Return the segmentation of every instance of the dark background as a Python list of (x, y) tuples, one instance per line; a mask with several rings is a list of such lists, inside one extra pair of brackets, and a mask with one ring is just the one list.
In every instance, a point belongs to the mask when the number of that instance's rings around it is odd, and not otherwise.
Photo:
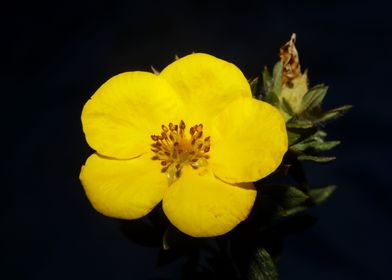
[(342, 119), (328, 125), (331, 140), (340, 139), (343, 143), (333, 151), (339, 160), (327, 166), (306, 165), (307, 171), (313, 185), (336, 183), (339, 187), (335, 195), (324, 204), (310, 211), (319, 221), (304, 233), (296, 234), (287, 239), (279, 267), (281, 279), (390, 279), (391, 245), (391, 228), (390, 139), (389, 134), (391, 122), (390, 57), (392, 28), (390, 10), (385, 1), (250, 1), (201, 1), (155, 2), (140, 1), (93, 1), (37, 3), (14, 2), (11, 6), (3, 6), (0, 22), (2, 51), (1, 74), (2, 175), (1, 215), (1, 250), (0, 279), (145, 279), (160, 275), (176, 277), (180, 274), (181, 260), (170, 267), (156, 267), (157, 249), (143, 247), (127, 240), (119, 229), (118, 223), (95, 212), (89, 204), (77, 179), (80, 167), (91, 152), (84, 139), (81, 128), (80, 115), (84, 103), (105, 80), (118, 73), (131, 70), (149, 70), (151, 64), (160, 70), (173, 60), (175, 54), (182, 56), (194, 51), (205, 52), (235, 63), (249, 77), (258, 76), (264, 65), (272, 66), (277, 59), (278, 48), (296, 31), (302, 67), (309, 69), (311, 85), (323, 82), (331, 86), (324, 108), (353, 104), (355, 108)]

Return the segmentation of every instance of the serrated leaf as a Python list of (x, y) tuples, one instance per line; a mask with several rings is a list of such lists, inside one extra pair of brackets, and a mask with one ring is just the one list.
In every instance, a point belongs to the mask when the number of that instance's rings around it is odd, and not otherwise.
[(273, 81), (272, 85), (272, 89), (271, 91), (275, 93), (276, 96), (279, 96), (282, 90), (282, 79), (283, 69), (283, 65), (282, 61), (280, 61), (276, 63), (273, 69), (273, 75), (272, 79)]
[(317, 123), (329, 121), (336, 119), (342, 116), (349, 110), (354, 106), (351, 105), (347, 105), (343, 106), (329, 110), (321, 114), (321, 116), (315, 119), (314, 122)]
[(323, 85), (317, 85), (309, 90), (304, 96), (301, 105), (301, 112), (313, 110), (315, 108), (320, 106), (327, 92), (328, 88), (327, 86)]
[(325, 157), (321, 156), (303, 155), (299, 155), (298, 158), (298, 160), (303, 161), (310, 161), (318, 163), (328, 163), (335, 160), (337, 158), (335, 157)]
[(318, 188), (312, 188), (309, 192), (309, 196), (311, 200), (314, 204), (319, 204), (323, 202), (328, 198), (335, 192), (336, 188), (336, 186), (334, 185), (329, 185), (324, 187)]
[(257, 249), (253, 258), (250, 263), (248, 278), (250, 280), (277, 280), (279, 279), (277, 270), (274, 262), (272, 258), (268, 252), (263, 248), (257, 248)]

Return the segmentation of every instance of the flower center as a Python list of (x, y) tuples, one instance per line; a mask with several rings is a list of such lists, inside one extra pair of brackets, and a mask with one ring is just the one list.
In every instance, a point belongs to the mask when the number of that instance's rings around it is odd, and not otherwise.
[(196, 169), (207, 165), (208, 153), (210, 150), (210, 137), (203, 137), (203, 124), (193, 125), (189, 130), (189, 135), (185, 130), (186, 126), (183, 120), (178, 124), (169, 123), (169, 126), (161, 125), (162, 131), (160, 135), (151, 135), (151, 137), (154, 142), (151, 149), (155, 154), (152, 159), (161, 161), (162, 168), (161, 172), (166, 173), (170, 184), (180, 177), (182, 167), (189, 164), (192, 168)]

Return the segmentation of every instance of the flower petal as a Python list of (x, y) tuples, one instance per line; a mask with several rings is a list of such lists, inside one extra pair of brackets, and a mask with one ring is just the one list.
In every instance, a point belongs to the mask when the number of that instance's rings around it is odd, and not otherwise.
[(288, 146), (287, 134), (283, 117), (279, 111), (269, 104), (252, 98), (241, 98), (230, 104), (215, 120), (211, 136), (211, 142), (210, 158), (209, 162), (214, 173), (223, 180), (230, 183), (243, 182), (254, 182), (272, 173), (280, 164)]
[(195, 53), (181, 58), (169, 65), (161, 72), (159, 76), (167, 80), (181, 97), (184, 103), (188, 106), (190, 115), (189, 117), (193, 125), (203, 121), (211, 119), (216, 116), (219, 112), (235, 99), (242, 96), (251, 97), (251, 92), (249, 84), (240, 70), (234, 65), (210, 55), (199, 53)]
[(150, 159), (150, 153), (137, 158), (129, 160), (119, 160), (102, 157), (96, 154), (90, 156), (81, 170), (80, 179), (87, 195), (94, 208), (99, 212), (107, 216), (124, 219), (134, 219), (139, 218), (147, 214), (160, 202), (167, 187), (167, 180), (164, 174), (160, 172), (159, 162)]
[(166, 81), (153, 74), (146, 72), (127, 72), (118, 75), (110, 79), (100, 87), (83, 108), (82, 117), (83, 128), (87, 141), (92, 148), (96, 150), (99, 154), (115, 158), (126, 159), (136, 157), (149, 150), (151, 142), (150, 135), (160, 133), (162, 124), (166, 124), (170, 122), (178, 122), (177, 117), (183, 112), (183, 108), (177, 95)]
[(257, 193), (252, 183), (246, 183), (234, 185), (228, 184), (215, 177), (212, 172), (206, 171), (200, 175), (200, 170), (194, 170), (189, 166), (184, 168), (180, 178), (170, 186), (164, 194), (163, 203), (163, 209), (166, 215), (172, 224), (185, 233), (194, 237), (205, 237), (222, 235), (232, 229), (247, 217), (253, 205)]

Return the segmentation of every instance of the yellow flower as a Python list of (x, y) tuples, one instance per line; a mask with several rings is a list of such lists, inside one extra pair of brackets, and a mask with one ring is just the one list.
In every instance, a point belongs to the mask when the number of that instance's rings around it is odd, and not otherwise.
[(287, 134), (282, 116), (275, 108), (264, 102), (253, 99), (248, 82), (239, 69), (232, 64), (209, 55), (197, 53), (179, 59), (168, 66), (158, 75), (140, 71), (122, 73), (110, 79), (102, 85), (85, 105), (82, 114), (82, 123), (87, 142), (97, 152), (88, 158), (80, 173), (80, 180), (91, 203), (96, 210), (107, 216), (123, 219), (136, 219), (148, 214), (161, 200), (164, 212), (172, 224), (185, 233), (195, 237), (217, 236), (228, 232), (247, 217), (254, 203), (256, 191), (252, 183), (268, 175), (278, 167), (287, 148)]

